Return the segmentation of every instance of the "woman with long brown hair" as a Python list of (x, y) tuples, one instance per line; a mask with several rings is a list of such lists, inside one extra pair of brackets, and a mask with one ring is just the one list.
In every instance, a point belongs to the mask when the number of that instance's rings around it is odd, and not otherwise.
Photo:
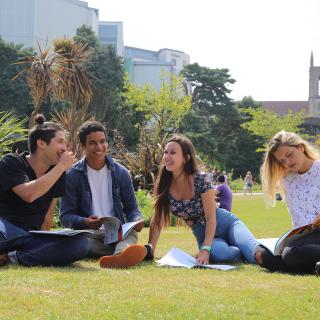
[(170, 224), (170, 213), (182, 219), (190, 226), (198, 244), (199, 250), (196, 261), (200, 264), (208, 264), (210, 260), (216, 262), (228, 261), (229, 262), (236, 262), (244, 260), (254, 264), (254, 259), (253, 255), (254, 249), (258, 243), (255, 238), (242, 221), (238, 219), (235, 215), (226, 210), (220, 208), (216, 209), (215, 192), (205, 172), (200, 172), (196, 159), (195, 149), (191, 141), (183, 135), (175, 135), (170, 138), (165, 147), (163, 159), (163, 163), (156, 181), (154, 192), (155, 201), (154, 208), (154, 214), (151, 222), (149, 238), (149, 243), (154, 253), (162, 228)]

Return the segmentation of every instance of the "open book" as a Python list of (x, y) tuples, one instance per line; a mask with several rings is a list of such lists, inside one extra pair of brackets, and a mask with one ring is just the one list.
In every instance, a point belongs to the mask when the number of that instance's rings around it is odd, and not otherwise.
[(177, 248), (172, 248), (168, 253), (159, 260), (157, 262), (158, 266), (180, 267), (189, 268), (201, 268), (216, 269), (225, 271), (234, 269), (236, 268), (235, 266), (227, 265), (220, 265), (216, 264), (212, 265), (198, 265), (195, 258), (187, 254), (183, 251)]
[(291, 241), (299, 238), (313, 231), (312, 226), (311, 224), (307, 224), (296, 228), (290, 229), (279, 238), (274, 238), (258, 239), (258, 242), (268, 249), (273, 255), (278, 256), (282, 255), (282, 253), (286, 245), (288, 245)]
[(32, 230), (28, 232), (35, 234), (52, 235), (68, 236), (72, 236), (83, 233), (92, 233), (95, 231), (91, 230), (77, 230), (66, 228), (65, 229), (47, 230)]
[(131, 222), (126, 223), (122, 225), (119, 219), (115, 217), (106, 217), (103, 224), (105, 232), (105, 236), (104, 243), (107, 244), (111, 244), (123, 240), (128, 234), (135, 226), (144, 222), (144, 220), (142, 220)]

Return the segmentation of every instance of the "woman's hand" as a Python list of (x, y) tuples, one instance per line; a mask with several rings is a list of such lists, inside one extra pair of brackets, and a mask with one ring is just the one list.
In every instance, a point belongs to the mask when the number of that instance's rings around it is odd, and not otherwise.
[(210, 253), (206, 250), (199, 250), (198, 255), (197, 253), (196, 260), (197, 264), (205, 264), (205, 265), (209, 263)]

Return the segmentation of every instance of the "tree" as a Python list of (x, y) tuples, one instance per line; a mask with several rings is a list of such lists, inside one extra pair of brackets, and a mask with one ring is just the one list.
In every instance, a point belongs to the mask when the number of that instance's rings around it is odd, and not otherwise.
[(198, 152), (206, 156), (211, 163), (218, 163), (226, 169), (230, 169), (228, 161), (234, 154), (233, 152), (238, 130), (240, 126), (241, 118), (240, 114), (228, 96), (231, 91), (228, 87), (236, 81), (230, 77), (228, 69), (211, 69), (206, 67), (202, 67), (196, 63), (187, 66), (182, 70), (182, 74), (191, 87), (192, 97), (192, 109), (188, 112), (183, 121), (180, 130), (191, 138), (196, 147)]
[(113, 46), (109, 45), (105, 46), (101, 46), (97, 38), (91, 28), (85, 25), (77, 29), (77, 34), (74, 38), (76, 42), (80, 41), (87, 44), (88, 48), (92, 51), (92, 58), (88, 65), (88, 69), (92, 77), (93, 98), (89, 107), (95, 118), (105, 124), (109, 131), (112, 139), (113, 135), (113, 130), (117, 129), (124, 138), (125, 143), (135, 144), (137, 141), (138, 130), (134, 127), (136, 120), (140, 120), (138, 113), (127, 104), (124, 98), (125, 82), (125, 76), (124, 72), (123, 59), (117, 55)]
[(0, 38), (0, 111), (11, 111), (18, 117), (23, 118), (29, 116), (32, 110), (32, 101), (28, 93), (28, 87), (24, 81), (21, 79), (14, 81), (11, 79), (24, 68), (21, 65), (13, 64), (18, 60), (33, 53), (32, 49), (23, 49), (21, 45), (15, 45), (11, 43), (7, 43)]
[(266, 146), (267, 142), (278, 132), (282, 130), (294, 132), (298, 133), (303, 129), (300, 127), (304, 121), (304, 110), (293, 114), (292, 110), (289, 110), (288, 113), (282, 116), (272, 111), (266, 110), (262, 108), (244, 108), (243, 112), (250, 115), (252, 118), (251, 120), (240, 125), (245, 129), (257, 136), (261, 137), (263, 144), (263, 148), (258, 151), (263, 151)]
[(163, 74), (161, 87), (159, 91), (147, 85), (140, 88), (129, 82), (127, 84), (126, 96), (128, 103), (134, 107), (144, 115), (144, 120), (140, 127), (140, 139), (137, 150), (135, 154), (129, 153), (124, 149), (120, 150), (119, 155), (122, 161), (130, 170), (135, 183), (146, 189), (150, 189), (154, 183), (154, 179), (157, 173), (162, 156), (168, 133), (177, 131), (184, 116), (191, 106), (191, 97), (186, 95), (184, 89), (182, 77), (176, 77), (172, 74)]

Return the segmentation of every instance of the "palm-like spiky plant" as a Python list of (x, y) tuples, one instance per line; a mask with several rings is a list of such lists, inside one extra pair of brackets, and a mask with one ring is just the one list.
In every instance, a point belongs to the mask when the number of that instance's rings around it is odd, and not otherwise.
[(39, 55), (28, 56), (15, 63), (18, 64), (25, 64), (26, 68), (16, 75), (13, 80), (19, 77), (19, 76), (26, 75), (26, 79), (34, 105), (34, 109), (31, 115), (29, 122), (29, 128), (32, 127), (33, 123), (34, 116), (39, 112), (41, 105), (44, 100), (53, 90), (55, 81), (59, 78), (59, 76), (53, 66), (55, 57), (49, 53), (49, 49), (42, 50), (38, 42)]
[(89, 118), (88, 111), (88, 106), (92, 98), (92, 91), (88, 73), (85, 66), (89, 62), (91, 53), (86, 47), (86, 45), (80, 42), (76, 42), (71, 39), (65, 38), (53, 40), (53, 52), (51, 55), (49, 49), (42, 50), (38, 44), (40, 54), (27, 57), (16, 63), (23, 64), (27, 64), (25, 69), (14, 77), (17, 78), (25, 73), (26, 79), (34, 104), (34, 109), (31, 116), (29, 124), (29, 128), (32, 126), (34, 117), (40, 110), (41, 104), (48, 95), (55, 101), (59, 101), (64, 100), (69, 102), (69, 108), (65, 111), (54, 111), (54, 119), (62, 124), (64, 129), (70, 132), (70, 149), (79, 155), (79, 147), (76, 141), (76, 131), (83, 121)]
[(84, 66), (90, 61), (91, 51), (86, 49), (86, 45), (80, 42), (75, 42), (74, 40), (66, 38), (61, 38), (53, 41), (54, 52), (56, 53), (56, 64), (59, 74), (59, 78), (55, 87), (54, 97), (60, 100), (65, 100), (70, 99), (73, 108), (77, 109), (78, 104), (83, 105), (88, 105), (92, 98), (92, 93), (90, 81), (87, 75), (87, 72)]
[(11, 113), (9, 112), (0, 112), (0, 157), (9, 152), (11, 152), (11, 148), (13, 143), (19, 141), (25, 140), (26, 128), (25, 130), (24, 125), (28, 119), (20, 120)]

